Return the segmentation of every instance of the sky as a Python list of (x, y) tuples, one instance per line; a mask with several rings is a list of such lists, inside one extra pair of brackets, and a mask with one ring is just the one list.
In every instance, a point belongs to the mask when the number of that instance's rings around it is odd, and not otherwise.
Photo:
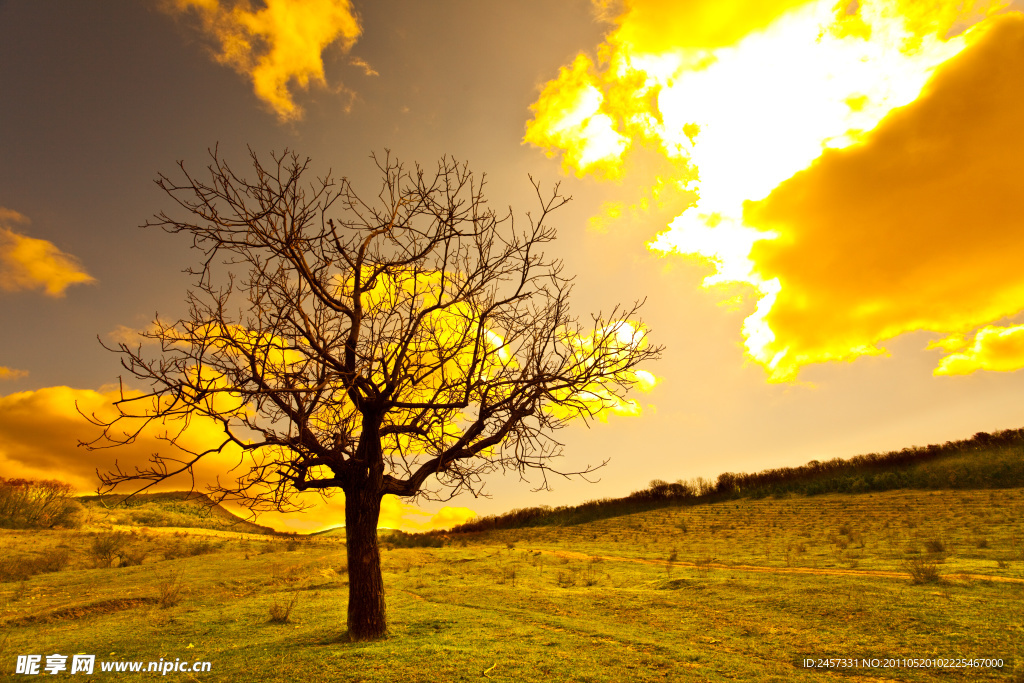
[[(1022, 427), (1024, 390), (1024, 128), (1024, 3), (870, 0), (864, 2), (612, 0), (513, 3), (315, 0), (110, 0), (100, 3), (0, 0), (0, 477), (63, 478), (85, 493), (97, 488), (96, 470), (142, 465), (164, 445), (151, 434), (121, 449), (89, 451), (76, 445), (96, 434), (75, 408), (106, 415), (122, 377), (128, 389), (145, 390), (102, 345), (130, 339), (154, 320), (182, 317), (190, 278), (181, 271), (199, 262), (186, 237), (138, 227), (170, 203), (153, 181), (158, 174), (205, 168), (211, 146), (239, 170), (256, 154), (293, 150), (370, 194), (378, 181), (371, 152), (429, 166), (446, 154), (487, 175), (487, 198), (521, 216), (537, 206), (529, 176), (574, 198), (552, 218), (560, 234), (550, 250), (575, 277), (572, 308), (580, 317), (643, 299), (642, 322), (665, 352), (646, 369), (658, 379), (653, 389), (633, 395), (640, 410), (562, 429), (566, 470), (610, 461), (588, 481), (555, 479), (547, 492), (513, 474), (489, 478), (483, 496), (419, 505), (386, 498), (380, 524), (412, 530), (444, 527), (472, 516), (628, 494), (655, 479), (707, 478), (970, 437), (976, 432)], [(339, 495), (301, 515), (265, 515), (260, 521), (285, 530), (312, 531), (344, 522)], [(225, 473), (223, 460), (196, 468), (197, 488)]]

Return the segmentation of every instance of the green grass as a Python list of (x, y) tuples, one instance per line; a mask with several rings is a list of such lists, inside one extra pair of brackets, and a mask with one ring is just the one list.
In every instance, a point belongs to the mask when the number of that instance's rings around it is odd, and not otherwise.
[[(64, 569), (0, 583), (0, 671), (12, 675), (17, 654), (92, 653), (100, 660), (208, 660), (213, 669), (207, 674), (128, 674), (139, 680), (284, 681), (825, 681), (839, 675), (855, 680), (1021, 680), (1021, 672), (909, 669), (835, 674), (802, 669), (795, 663), (805, 657), (998, 657), (1024, 664), (1024, 489), (915, 491), (731, 501), (683, 508), (670, 508), (566, 527), (537, 527), (452, 536), (444, 548), (387, 548), (382, 553), (391, 635), (378, 643), (345, 643), (347, 582), (343, 539), (329, 536), (294, 542), (213, 531), (131, 533), (125, 545), (147, 551), (141, 565), (98, 567), (92, 552), (95, 531), (1, 531), (3, 557), (29, 563), (59, 549), (71, 554)], [(939, 580), (915, 584), (907, 568), (916, 562), (936, 566)], [(201, 555), (175, 551), (207, 542)], [(92, 680), (114, 680), (127, 674), (96, 674)]]

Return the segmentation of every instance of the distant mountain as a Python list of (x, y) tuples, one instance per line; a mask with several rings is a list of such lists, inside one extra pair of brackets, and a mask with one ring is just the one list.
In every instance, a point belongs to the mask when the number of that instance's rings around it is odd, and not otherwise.
[(337, 537), (346, 538), (346, 531), (344, 526), (336, 526), (328, 529), (316, 532), (310, 533), (309, 536)]
[(138, 494), (134, 496), (124, 494), (115, 494), (82, 496), (77, 499), (92, 513), (103, 515), (103, 519), (109, 523), (151, 527), (171, 527), (202, 528), (258, 534), (277, 534), (273, 529), (244, 520), (213, 501), (206, 495), (198, 492), (177, 491)]

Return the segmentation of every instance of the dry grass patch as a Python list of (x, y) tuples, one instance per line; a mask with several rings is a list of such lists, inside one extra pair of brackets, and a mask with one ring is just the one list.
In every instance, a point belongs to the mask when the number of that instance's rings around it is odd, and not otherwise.
[(290, 622), (290, 616), (298, 600), (298, 593), (293, 593), (291, 600), (286, 603), (281, 603), (275, 600), (269, 609), (270, 615), (269, 622), (272, 623), (282, 624)]
[(24, 581), (35, 575), (62, 571), (70, 564), (71, 554), (67, 548), (58, 547), (45, 550), (33, 556), (27, 557), (6, 557), (0, 560), (0, 582), (13, 582)]
[(158, 594), (157, 603), (161, 609), (166, 609), (178, 605), (182, 599), (183, 585), (181, 581), (181, 572), (179, 571), (171, 574), (157, 583)]

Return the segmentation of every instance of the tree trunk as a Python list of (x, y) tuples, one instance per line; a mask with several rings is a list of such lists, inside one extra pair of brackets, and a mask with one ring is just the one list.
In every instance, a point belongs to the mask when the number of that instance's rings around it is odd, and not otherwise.
[(358, 641), (372, 640), (384, 637), (387, 629), (384, 592), (377, 535), (381, 498), (378, 492), (364, 488), (346, 491), (346, 530), (349, 584), (348, 623), (349, 640)]

